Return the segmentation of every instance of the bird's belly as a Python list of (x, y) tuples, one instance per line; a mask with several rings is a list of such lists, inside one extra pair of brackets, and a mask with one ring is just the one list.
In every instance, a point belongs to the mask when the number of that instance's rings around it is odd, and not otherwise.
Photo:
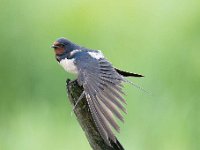
[(74, 63), (74, 59), (70, 59), (64, 58), (66, 59), (63, 59), (59, 62), (60, 64), (64, 69), (65, 70), (70, 73), (77, 74), (78, 72), (78, 70)]

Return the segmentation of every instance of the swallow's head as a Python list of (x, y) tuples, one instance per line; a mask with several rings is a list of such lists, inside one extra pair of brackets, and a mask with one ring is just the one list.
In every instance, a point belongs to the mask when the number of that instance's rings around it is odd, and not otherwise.
[(51, 47), (54, 48), (55, 54), (57, 56), (61, 56), (69, 53), (74, 50), (79, 48), (79, 46), (78, 46), (65, 38), (60, 38), (56, 40)]

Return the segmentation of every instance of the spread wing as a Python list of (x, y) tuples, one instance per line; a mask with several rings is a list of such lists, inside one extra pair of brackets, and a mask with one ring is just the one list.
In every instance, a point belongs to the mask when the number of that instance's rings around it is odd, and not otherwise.
[(117, 142), (112, 129), (113, 127), (118, 133), (120, 129), (116, 122), (115, 117), (122, 121), (123, 121), (123, 116), (121, 115), (121, 111), (126, 112), (126, 110), (123, 105), (126, 103), (122, 96), (123, 95), (122, 88), (123, 87), (122, 83), (124, 80), (122, 76), (118, 74), (111, 64), (104, 58), (95, 59), (89, 55), (85, 54), (77, 58), (75, 62), (79, 72), (78, 79), (78, 83), (83, 86), (88, 104), (93, 118), (98, 129), (104, 141), (110, 144), (109, 140)]

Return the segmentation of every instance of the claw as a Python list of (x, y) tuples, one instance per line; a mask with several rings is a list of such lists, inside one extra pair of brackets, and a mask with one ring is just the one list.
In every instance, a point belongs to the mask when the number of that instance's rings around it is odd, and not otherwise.
[(85, 94), (85, 91), (82, 92), (82, 93), (73, 107), (72, 112), (74, 112), (76, 108), (76, 107), (78, 104), (83, 98)]

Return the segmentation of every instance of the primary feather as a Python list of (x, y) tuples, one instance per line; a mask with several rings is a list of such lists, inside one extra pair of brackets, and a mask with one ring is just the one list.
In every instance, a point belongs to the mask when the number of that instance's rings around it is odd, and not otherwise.
[(111, 145), (109, 140), (116, 142), (116, 139), (113, 132), (112, 127), (118, 132), (121, 130), (115, 120), (114, 116), (116, 116), (119, 120), (123, 121), (123, 116), (121, 115), (121, 111), (126, 112), (126, 110), (123, 105), (127, 102), (122, 97), (123, 92), (122, 91), (122, 83), (124, 80), (123, 78), (115, 69), (105, 58), (101, 57), (94, 58), (91, 55), (84, 51), (76, 53), (75, 65), (77, 66), (78, 72), (78, 83), (83, 87), (86, 94), (87, 101), (89, 105), (92, 116), (99, 131), (105, 142)]

